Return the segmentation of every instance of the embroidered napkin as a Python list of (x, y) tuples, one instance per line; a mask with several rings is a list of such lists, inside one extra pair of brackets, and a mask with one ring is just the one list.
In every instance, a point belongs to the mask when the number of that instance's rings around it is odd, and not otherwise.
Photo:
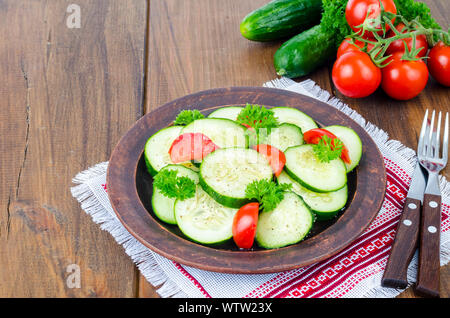
[[(396, 297), (402, 290), (381, 287), (380, 282), (395, 235), (396, 228), (407, 192), (416, 161), (415, 152), (395, 140), (390, 140), (385, 132), (368, 122), (360, 115), (319, 87), (311, 79), (298, 83), (286, 78), (281, 78), (264, 84), (264, 86), (285, 89), (312, 97), (328, 103), (348, 115), (363, 127), (374, 139), (384, 158), (387, 175), (386, 197), (381, 209), (373, 222), (355, 242), (333, 257), (309, 266), (279, 273), (251, 275), (237, 274), (225, 274), (201, 270), (176, 263), (153, 252), (137, 241), (123, 226), (114, 213), (108, 198), (106, 180), (107, 162), (100, 163), (76, 175), (73, 182), (77, 185), (71, 188), (72, 194), (80, 203), (83, 210), (104, 230), (108, 231), (118, 243), (122, 245), (144, 277), (154, 286), (160, 286), (157, 292), (162, 297), (227, 298), (296, 297), (334, 298), (347, 297)], [(442, 205), (441, 244), (441, 265), (447, 264), (450, 258), (450, 183), (441, 177)], [(412, 283), (416, 280), (417, 251), (408, 270), (408, 281)]]

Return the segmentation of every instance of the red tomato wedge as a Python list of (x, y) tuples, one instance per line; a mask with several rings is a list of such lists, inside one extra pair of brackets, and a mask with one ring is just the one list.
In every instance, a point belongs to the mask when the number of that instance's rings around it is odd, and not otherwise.
[(256, 229), (258, 220), (259, 208), (259, 203), (255, 202), (253, 203), (249, 203), (241, 207), (236, 213), (233, 220), (232, 229), (233, 239), (236, 244), (239, 248), (245, 249), (249, 249), (252, 247), (256, 233)]
[(201, 160), (209, 154), (219, 148), (210, 138), (201, 133), (184, 133), (175, 139), (172, 144), (169, 150), (170, 157), (173, 163), (179, 163), (194, 160)]
[(253, 146), (253, 149), (266, 156), (273, 170), (274, 174), (278, 177), (281, 173), (283, 169), (286, 162), (286, 158), (284, 153), (280, 150), (273, 146), (265, 144), (258, 144), (260, 145)]
[[(304, 137), (304, 141), (309, 144), (317, 144), (321, 138), (325, 135), (331, 139), (334, 140), (334, 139), (338, 139), (334, 134), (326, 130), (327, 129), (316, 128), (305, 132), (303, 136)], [(349, 154), (348, 148), (344, 145), (342, 150), (341, 157), (341, 158), (345, 163), (350, 164), (351, 160)], [(330, 146), (333, 147), (333, 144)]]

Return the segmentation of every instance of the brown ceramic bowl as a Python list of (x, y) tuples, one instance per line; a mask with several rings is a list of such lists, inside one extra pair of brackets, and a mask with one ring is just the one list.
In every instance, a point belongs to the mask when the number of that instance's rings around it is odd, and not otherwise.
[[(363, 128), (346, 115), (327, 104), (299, 94), (279, 89), (252, 87), (234, 87), (204, 91), (183, 97), (168, 103), (142, 117), (122, 138), (116, 146), (110, 159), (107, 174), (108, 194), (115, 212), (128, 231), (139, 241), (153, 251), (167, 258), (182, 264), (206, 270), (227, 273), (266, 273), (283, 271), (308, 265), (325, 259), (339, 252), (354, 241), (369, 225), (380, 209), (384, 199), (386, 179), (383, 157), (372, 139)], [(159, 221), (152, 211), (151, 201), (152, 191), (152, 178), (146, 170), (143, 154), (145, 144), (148, 138), (159, 130), (171, 124), (180, 111), (186, 109), (199, 109), (206, 115), (218, 108), (226, 106), (243, 106), (248, 103), (270, 106), (287, 106), (296, 108), (310, 115), (319, 125), (324, 126), (336, 124), (351, 127), (357, 132), (363, 142), (363, 154), (360, 164), (348, 177), (349, 195), (347, 206), (335, 219), (325, 222), (317, 222), (308, 237), (300, 243), (278, 249), (266, 250), (256, 248), (250, 251), (240, 251), (232, 243), (215, 246), (206, 246), (191, 241), (180, 232), (176, 225), (169, 225)]]

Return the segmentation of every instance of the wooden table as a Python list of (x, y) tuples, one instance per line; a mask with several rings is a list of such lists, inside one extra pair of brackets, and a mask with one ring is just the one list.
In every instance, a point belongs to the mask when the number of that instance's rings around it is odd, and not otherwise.
[[(75, 174), (98, 162), (107, 161), (115, 144), (131, 125), (144, 114), (164, 103), (180, 96), (209, 88), (233, 86), (257, 86), (276, 77), (272, 62), (274, 53), (281, 43), (256, 43), (245, 40), (239, 33), (239, 22), (249, 12), (268, 1), (264, 0), (102, 0), (48, 1), (0, 0), (0, 136), (0, 297), (157, 297), (156, 290), (145, 281), (124, 251), (107, 232), (100, 230), (82, 210), (70, 193), (71, 180)], [(426, 107), (450, 111), (450, 90), (431, 80), (419, 97), (407, 102), (397, 102), (387, 97), (380, 91), (367, 98), (355, 100), (346, 98), (337, 92), (330, 79), (330, 67), (322, 67), (309, 77), (334, 95), (341, 99), (369, 120), (409, 147), (415, 148), (421, 120)], [(435, 18), (446, 28), (450, 22), (450, 3), (446, 0), (426, 0)], [(68, 274), (66, 270), (69, 264), (78, 264), (81, 274), (81, 288), (68, 288), (66, 282)], [(450, 296), (450, 265), (441, 269), (441, 297)], [(72, 3), (79, 4), (81, 21), (79, 29), (74, 19)], [(399, 297), (417, 297), (412, 290), (408, 290)], [(442, 173), (450, 178), (450, 167)]]

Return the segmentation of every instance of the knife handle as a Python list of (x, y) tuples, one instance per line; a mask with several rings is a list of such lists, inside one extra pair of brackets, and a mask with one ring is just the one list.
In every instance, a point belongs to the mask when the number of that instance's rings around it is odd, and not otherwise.
[(407, 278), (407, 272), (408, 266), (413, 256), (417, 246), (420, 223), (420, 217), (421, 201), (407, 197), (397, 228), (395, 238), (385, 270), (381, 282), (382, 286), (397, 288), (406, 288), (408, 283)]
[(425, 194), (421, 220), (420, 242), (419, 255), (419, 264), (418, 277), (416, 286), (416, 290), (420, 293), (426, 296), (439, 297), (440, 273), (440, 247), (441, 199), (440, 195)]

